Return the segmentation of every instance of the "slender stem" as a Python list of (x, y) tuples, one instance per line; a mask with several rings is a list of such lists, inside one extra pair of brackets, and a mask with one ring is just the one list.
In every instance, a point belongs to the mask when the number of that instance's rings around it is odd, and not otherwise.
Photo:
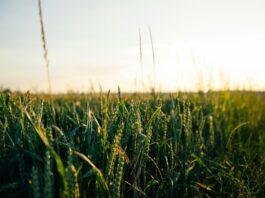
[(152, 34), (150, 26), (149, 28), (149, 33), (150, 39), (152, 50), (152, 54), (153, 68), (153, 87), (155, 91), (156, 81), (156, 65), (155, 56), (154, 47)]
[(41, 0), (38, 0), (39, 15), (40, 19), (41, 31), (42, 45), (44, 52), (43, 56), (45, 61), (47, 74), (48, 85), (49, 87), (49, 93), (51, 93), (51, 83), (49, 67), (48, 52), (46, 38), (45, 36), (44, 25), (42, 11)]
[(141, 74), (141, 81), (143, 89), (144, 89), (144, 85), (143, 74), (143, 62), (142, 49), (142, 45), (141, 34), (141, 30), (139, 27), (139, 54), (140, 60)]

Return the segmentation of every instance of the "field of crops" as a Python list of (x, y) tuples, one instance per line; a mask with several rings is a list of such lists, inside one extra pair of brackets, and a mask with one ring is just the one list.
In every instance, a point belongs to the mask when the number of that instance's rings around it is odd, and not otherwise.
[(264, 93), (246, 92), (226, 92), (217, 92), (185, 94), (109, 94), (105, 93), (99, 94), (53, 96), (5, 93), (0, 93), (0, 197), (155, 197), (265, 197), (265, 97)]

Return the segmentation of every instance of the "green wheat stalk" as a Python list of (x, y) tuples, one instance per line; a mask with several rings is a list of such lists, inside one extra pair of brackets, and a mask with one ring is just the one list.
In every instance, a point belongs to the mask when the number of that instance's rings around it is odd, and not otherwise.
[(40, 198), (41, 196), (40, 187), (39, 178), (39, 174), (38, 169), (34, 166), (33, 165), (31, 174), (32, 182), (32, 187), (33, 197), (36, 198)]
[(117, 166), (115, 170), (114, 180), (113, 183), (114, 181), (113, 190), (113, 196), (111, 197), (116, 198), (120, 198), (121, 196), (120, 197), (121, 192), (119, 191), (121, 191), (121, 187), (123, 172), (123, 168), (125, 160), (124, 154), (122, 152), (119, 156)]
[(53, 174), (51, 164), (51, 155), (49, 150), (46, 150), (45, 155), (44, 173), (44, 196), (47, 198), (52, 198), (53, 196)]

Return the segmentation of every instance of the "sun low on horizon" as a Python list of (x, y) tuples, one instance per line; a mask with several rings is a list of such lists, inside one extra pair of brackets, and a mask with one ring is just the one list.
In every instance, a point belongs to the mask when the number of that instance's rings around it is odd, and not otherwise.
[[(85, 92), (98, 89), (117, 91), (118, 86), (124, 91), (148, 91), (152, 86), (161, 91), (195, 91), (199, 89), (205, 90), (238, 89), (265, 90), (265, 61), (264, 57), (265, 47), (265, 2), (261, 0), (246, 1), (232, 0), (216, 1), (204, 0), (200, 1), (192, 0), (185, 1), (179, 0), (174, 1), (150, 0), (142, 1), (138, 0), (134, 1), (84, 1), (42, 0), (43, 27), (44, 27), (51, 87), (53, 93), (72, 91)], [(1, 0), (0, 8), (0, 87), (15, 90), (38, 92), (47, 92), (48, 88), (47, 75), (45, 64), (38, 4), (37, 0), (20, 1), (16, 0)]]

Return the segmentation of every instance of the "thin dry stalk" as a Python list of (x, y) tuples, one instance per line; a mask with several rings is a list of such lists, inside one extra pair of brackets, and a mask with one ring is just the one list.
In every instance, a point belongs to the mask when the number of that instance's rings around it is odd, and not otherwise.
[(144, 89), (143, 71), (143, 62), (142, 47), (141, 33), (141, 29), (139, 27), (139, 56), (140, 60), (141, 74), (141, 82)]
[(152, 33), (150, 26), (149, 29), (149, 33), (150, 39), (152, 50), (152, 54), (153, 68), (153, 87), (155, 91), (156, 81), (156, 65), (155, 56), (154, 47)]
[(51, 81), (50, 76), (49, 67), (48, 52), (46, 38), (45, 36), (44, 25), (42, 11), (41, 0), (38, 0), (39, 15), (41, 28), (42, 45), (43, 46), (44, 54), (43, 56), (46, 64), (46, 68), (48, 81), (49, 89), (49, 93), (51, 93)]

